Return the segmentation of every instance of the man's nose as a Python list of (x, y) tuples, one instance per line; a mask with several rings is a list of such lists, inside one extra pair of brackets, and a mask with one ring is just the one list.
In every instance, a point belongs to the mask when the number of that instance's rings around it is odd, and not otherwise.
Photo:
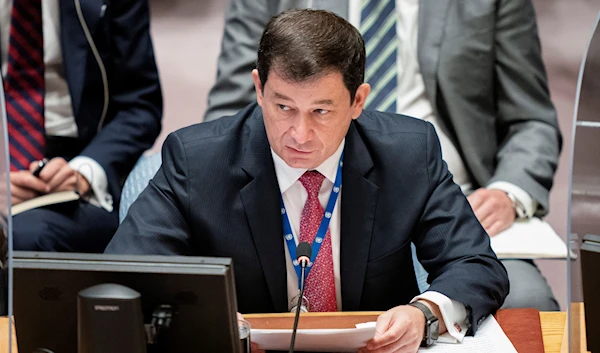
[(292, 131), (292, 136), (296, 142), (300, 145), (310, 141), (312, 133), (312, 124), (311, 117), (306, 114), (299, 114), (299, 115), (294, 124)]

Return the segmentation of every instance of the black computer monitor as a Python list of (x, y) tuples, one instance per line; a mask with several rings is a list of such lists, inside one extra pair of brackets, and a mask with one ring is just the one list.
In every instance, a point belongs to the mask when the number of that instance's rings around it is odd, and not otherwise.
[(600, 291), (600, 276), (597, 274), (600, 267), (600, 235), (588, 234), (583, 237), (583, 243), (580, 249), (581, 265), (583, 292), (587, 343), (587, 350), (593, 352), (600, 352), (600, 337), (598, 334), (600, 331), (600, 303), (597, 298)]
[(236, 315), (237, 307), (231, 258), (219, 258), (150, 256), (133, 256), (86, 254), (14, 252), (13, 260), (14, 281), (13, 302), (17, 340), (19, 352), (31, 353), (40, 348), (57, 353), (77, 353), (77, 296), (80, 291), (95, 285), (106, 283), (120, 284), (141, 293), (142, 312), (145, 322), (150, 322), (154, 309), (163, 304), (173, 305), (175, 309), (171, 327), (163, 332), (159, 338), (160, 347), (153, 347), (150, 351), (169, 352), (240, 352), (240, 345)]

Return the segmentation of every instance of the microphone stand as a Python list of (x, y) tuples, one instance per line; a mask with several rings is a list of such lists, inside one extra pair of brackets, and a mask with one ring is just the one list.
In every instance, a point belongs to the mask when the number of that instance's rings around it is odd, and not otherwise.
[(290, 344), (289, 353), (294, 353), (294, 348), (297, 329), (301, 308), (304, 295), (304, 289), (305, 276), (306, 260), (301, 261), (301, 286), (300, 295), (298, 299), (298, 302), (296, 306), (296, 310), (293, 328), (291, 340)]

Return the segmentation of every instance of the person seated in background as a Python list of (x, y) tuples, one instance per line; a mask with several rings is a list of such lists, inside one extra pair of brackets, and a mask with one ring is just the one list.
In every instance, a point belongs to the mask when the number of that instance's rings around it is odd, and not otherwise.
[[(4, 82), (10, 146), (10, 174), (12, 205), (43, 195), (63, 191), (78, 191), (82, 200), (28, 210), (13, 217), (14, 250), (97, 252), (102, 252), (118, 227), (118, 206), (122, 183), (143, 151), (151, 147), (161, 129), (162, 97), (149, 30), (149, 11), (147, 0), (129, 0), (98, 2), (83, 1), (0, 0), (0, 32), (2, 75)], [(33, 172), (40, 164), (42, 159), (48, 160), (37, 177)]]
[[(372, 0), (350, 0), (313, 3), (348, 19), (360, 30), (366, 42), (367, 59), (365, 79), (373, 87), (365, 108), (413, 116), (432, 123), (440, 139), (443, 158), (487, 233), (492, 237), (518, 221), (546, 215), (549, 207), (549, 192), (552, 186), (562, 142), (555, 109), (550, 99), (546, 76), (541, 54), (534, 9), (530, 0), (498, 1), (464, 1)], [(216, 83), (209, 94), (205, 122), (233, 114), (255, 100), (254, 86), (248, 74), (254, 66), (260, 33), (272, 16), (286, 9), (307, 7), (307, 2), (299, 0), (278, 0), (259, 4), (251, 0), (232, 0), (227, 13)], [(510, 277), (511, 291), (503, 307), (532, 307), (542, 310), (558, 310), (559, 306), (543, 275), (531, 260), (511, 259), (502, 261)]]
[[(110, 254), (152, 254), (232, 257), (234, 265), (238, 308), (241, 313), (289, 312), (299, 288), (294, 252), (299, 241), (313, 244), (313, 263), (306, 281), (306, 294), (310, 311), (387, 311), (378, 318), (376, 336), (364, 350), (405, 348), (414, 352), (424, 338), (429, 343), (436, 337), (435, 328), (425, 324), (426, 315), (439, 319), (439, 332), (447, 331), (459, 342), (468, 331), (474, 334), (482, 320), (501, 306), (509, 290), (506, 271), (491, 249), (489, 239), (441, 158), (440, 145), (433, 126), (425, 121), (389, 113), (362, 110), (371, 88), (364, 80), (366, 52), (361, 35), (350, 23), (329, 11), (289, 10), (273, 18), (265, 28), (258, 50), (257, 69), (251, 72), (258, 99), (236, 115), (188, 127), (170, 134), (163, 146), (161, 168), (131, 208), (105, 251)], [(431, 288), (420, 296), (411, 257), (411, 242), (415, 243), (421, 261), (430, 274)]]

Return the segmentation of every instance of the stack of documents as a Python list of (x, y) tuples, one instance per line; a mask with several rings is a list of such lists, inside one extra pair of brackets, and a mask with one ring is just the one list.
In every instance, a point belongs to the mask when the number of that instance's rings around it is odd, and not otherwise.
[(537, 218), (533, 218), (525, 221), (517, 221), (509, 228), (495, 236), (491, 237), (491, 247), (500, 259), (520, 258), (529, 259), (548, 259), (567, 258), (567, 247), (565, 243), (549, 224)]
[[(364, 347), (369, 340), (375, 336), (375, 323), (357, 324), (355, 329), (301, 329), (297, 331), (295, 347), (296, 351), (319, 352), (356, 352), (359, 348)], [(451, 353), (455, 352), (470, 353), (518, 353), (493, 316), (490, 316), (481, 324), (475, 337), (465, 337), (462, 343), (455, 344), (443, 343), (438, 343), (428, 348), (421, 348), (418, 352), (426, 352)], [(264, 350), (277, 350), (288, 351), (291, 334), (291, 329), (251, 329), (251, 340)]]
[(447, 344), (441, 343), (435, 344), (428, 348), (420, 348), (418, 352), (439, 353), (499, 353), (518, 353), (494, 317), (490, 315), (479, 327), (477, 333), (474, 337), (465, 337), (462, 343), (456, 344)]

